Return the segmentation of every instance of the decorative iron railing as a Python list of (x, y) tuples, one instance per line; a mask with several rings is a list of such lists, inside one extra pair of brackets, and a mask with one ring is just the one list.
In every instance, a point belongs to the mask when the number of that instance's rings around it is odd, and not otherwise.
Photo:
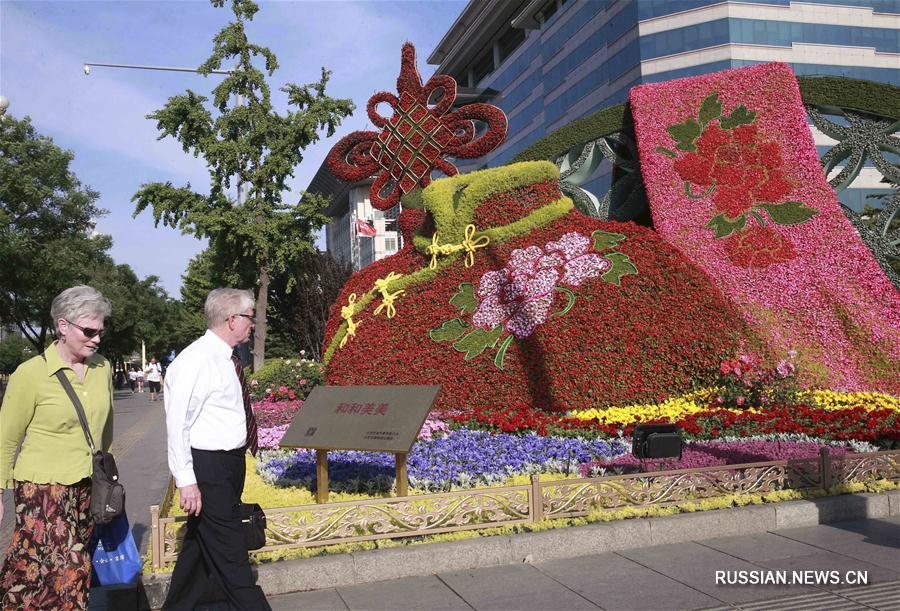
[[(540, 482), (536, 475), (529, 484), (499, 488), (485, 488), (434, 494), (289, 507), (267, 508), (267, 543), (258, 552), (405, 537), (414, 537), (451, 532), (539, 522), (544, 519), (574, 518), (598, 511), (608, 511), (631, 507), (663, 506), (743, 493), (761, 494), (781, 490), (829, 489), (836, 485), (877, 480), (900, 481), (900, 450), (832, 456), (824, 449), (818, 458), (730, 465), (709, 469), (687, 469)], [(176, 560), (186, 516), (166, 516), (168, 505), (151, 507), (151, 542), (153, 571), (159, 571), (163, 564)], [(173, 496), (167, 491), (165, 502), (170, 504)]]

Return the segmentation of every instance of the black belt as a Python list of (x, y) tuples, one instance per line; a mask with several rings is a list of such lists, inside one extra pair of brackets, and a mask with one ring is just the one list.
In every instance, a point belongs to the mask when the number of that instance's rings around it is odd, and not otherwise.
[(191, 447), (191, 450), (201, 452), (215, 454), (225, 454), (237, 456), (242, 456), (246, 452), (246, 448), (242, 447), (237, 448), (230, 450), (205, 450)]

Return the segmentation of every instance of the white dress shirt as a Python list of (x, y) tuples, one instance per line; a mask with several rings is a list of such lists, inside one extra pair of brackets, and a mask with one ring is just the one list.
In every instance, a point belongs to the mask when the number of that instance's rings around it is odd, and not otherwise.
[(191, 448), (206, 450), (231, 450), (243, 447), (246, 443), (246, 420), (241, 387), (232, 358), (233, 348), (208, 329), (205, 334), (183, 350), (169, 366), (165, 380), (164, 397), (168, 442), (168, 462), (177, 486), (182, 487), (196, 483), (191, 452)]

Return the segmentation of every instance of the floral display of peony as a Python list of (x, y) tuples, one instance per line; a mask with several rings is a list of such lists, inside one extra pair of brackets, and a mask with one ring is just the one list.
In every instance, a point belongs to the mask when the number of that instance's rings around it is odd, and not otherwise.
[(772, 63), (634, 87), (630, 94), (642, 174), (647, 191), (655, 230), (705, 271), (765, 343), (775, 362), (795, 350), (803, 386), (900, 393), (900, 296), (844, 214), (821, 167), (796, 79), (788, 64)]

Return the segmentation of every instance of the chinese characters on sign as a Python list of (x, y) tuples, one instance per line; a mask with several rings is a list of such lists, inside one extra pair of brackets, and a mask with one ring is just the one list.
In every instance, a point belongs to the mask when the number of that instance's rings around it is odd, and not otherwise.
[(362, 415), (386, 415), (388, 410), (389, 404), (384, 402), (380, 403), (369, 402), (367, 403), (352, 403), (340, 402), (333, 413), (359, 414)]

